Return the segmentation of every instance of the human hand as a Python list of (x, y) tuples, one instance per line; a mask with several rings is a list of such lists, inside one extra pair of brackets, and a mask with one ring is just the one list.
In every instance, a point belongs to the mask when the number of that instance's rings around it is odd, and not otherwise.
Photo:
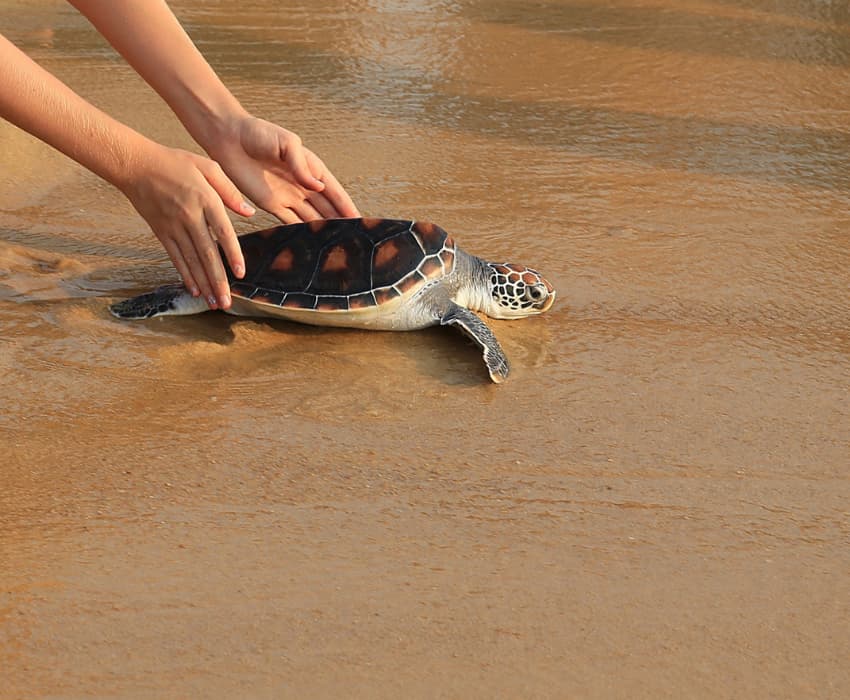
[(229, 285), (216, 242), (220, 244), (236, 277), (244, 277), (245, 264), (233, 226), (225, 211), (225, 206), (245, 217), (256, 213), (215, 161), (183, 150), (152, 144), (134, 160), (130, 177), (119, 186), (165, 248), (186, 286), (193, 296), (203, 295), (211, 309), (228, 309), (231, 304)]
[(360, 215), (348, 194), (318, 156), (304, 146), (296, 134), (270, 122), (245, 114), (231, 122), (223, 137), (217, 138), (214, 143), (205, 144), (208, 153), (216, 160), (231, 179), (253, 202), (285, 223), (292, 223), (316, 219), (356, 217)]

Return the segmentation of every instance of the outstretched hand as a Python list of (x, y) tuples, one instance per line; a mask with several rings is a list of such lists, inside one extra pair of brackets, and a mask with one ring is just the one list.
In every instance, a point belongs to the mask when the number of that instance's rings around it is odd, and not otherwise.
[(231, 307), (231, 299), (227, 277), (216, 243), (220, 245), (235, 276), (244, 277), (245, 264), (234, 229), (225, 207), (244, 217), (256, 213), (243, 194), (286, 224), (316, 219), (355, 217), (360, 215), (349, 196), (318, 156), (303, 146), (298, 135), (271, 123), (248, 115), (233, 122), (227, 136), (206, 149), (213, 159), (152, 143), (134, 159), (131, 175), (119, 186), (165, 248), (188, 290), (195, 296), (203, 295), (211, 309)]
[(195, 154), (154, 144), (135, 160), (131, 178), (120, 186), (122, 190), (165, 248), (188, 290), (195, 296), (203, 294), (210, 308), (229, 308), (231, 301), (228, 281), (216, 244), (220, 244), (235, 275), (240, 278), (244, 275), (244, 261), (232, 223), (226, 213), (225, 206), (240, 215), (251, 216), (255, 211), (215, 161)]
[(216, 160), (241, 191), (257, 205), (272, 214), (286, 224), (323, 218), (342, 218), (359, 216), (359, 212), (344, 189), (318, 156), (304, 146), (296, 134), (272, 123), (246, 114), (231, 124), (225, 137), (205, 145), (210, 156)]

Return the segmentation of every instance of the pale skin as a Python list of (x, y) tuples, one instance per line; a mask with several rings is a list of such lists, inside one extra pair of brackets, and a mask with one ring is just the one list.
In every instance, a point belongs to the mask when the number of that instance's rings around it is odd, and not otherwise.
[(192, 296), (203, 295), (211, 308), (229, 309), (231, 300), (224, 267), (216, 245), (218, 241), (236, 277), (244, 276), (244, 260), (226, 208), (245, 217), (255, 213), (247, 198), (285, 223), (324, 218), (360, 216), (350, 197), (318, 156), (304, 146), (297, 134), (249, 114), (228, 90), (191, 41), (164, 0), (69, 0), (168, 104), (209, 158), (158, 144), (94, 107), (0, 35), (0, 115), (73, 159), (123, 192), (163, 245)]

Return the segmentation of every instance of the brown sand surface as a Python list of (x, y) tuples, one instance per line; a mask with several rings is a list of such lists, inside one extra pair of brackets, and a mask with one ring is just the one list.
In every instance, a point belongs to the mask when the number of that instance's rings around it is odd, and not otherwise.
[[(130, 323), (111, 318), (108, 303), (176, 278), (164, 252), (120, 193), (18, 130), (0, 122), (0, 698), (403, 698), (846, 698), (850, 696), (850, 19), (846, 3), (817, 0), (626, 0), (608, 1), (432, 0), (180, 2), (173, 7), (201, 48), (247, 107), (294, 130), (327, 161), (365, 213), (435, 220), (477, 255), (535, 265), (557, 286), (558, 302), (545, 317), (492, 324), (514, 366), (507, 384), (490, 386), (477, 350), (446, 329), (400, 334), (320, 329), (213, 314)], [(193, 146), (170, 112), (67, 3), (0, 1), (1, 31), (89, 99), (143, 132), (171, 145)]]

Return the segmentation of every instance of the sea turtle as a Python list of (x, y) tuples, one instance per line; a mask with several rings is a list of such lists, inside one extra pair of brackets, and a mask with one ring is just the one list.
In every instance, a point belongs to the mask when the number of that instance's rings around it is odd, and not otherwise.
[[(512, 319), (541, 313), (550, 308), (556, 296), (552, 286), (536, 271), (520, 265), (490, 263), (461, 251), (443, 229), (428, 222), (377, 218), (320, 220), (274, 227), (239, 237), (247, 269), (243, 279), (236, 279), (228, 267), (227, 271), (232, 297), (231, 314), (250, 316), (278, 317), (307, 324), (385, 330), (411, 330), (439, 324), (456, 326), (480, 345), (491, 379), (499, 384), (508, 376), (509, 366), (503, 351), (489, 327), (473, 312), (478, 310), (496, 319)], [(209, 310), (203, 297), (193, 297), (181, 284), (172, 284), (110, 306), (111, 313), (122, 319), (143, 319), (155, 316), (196, 314)]]

